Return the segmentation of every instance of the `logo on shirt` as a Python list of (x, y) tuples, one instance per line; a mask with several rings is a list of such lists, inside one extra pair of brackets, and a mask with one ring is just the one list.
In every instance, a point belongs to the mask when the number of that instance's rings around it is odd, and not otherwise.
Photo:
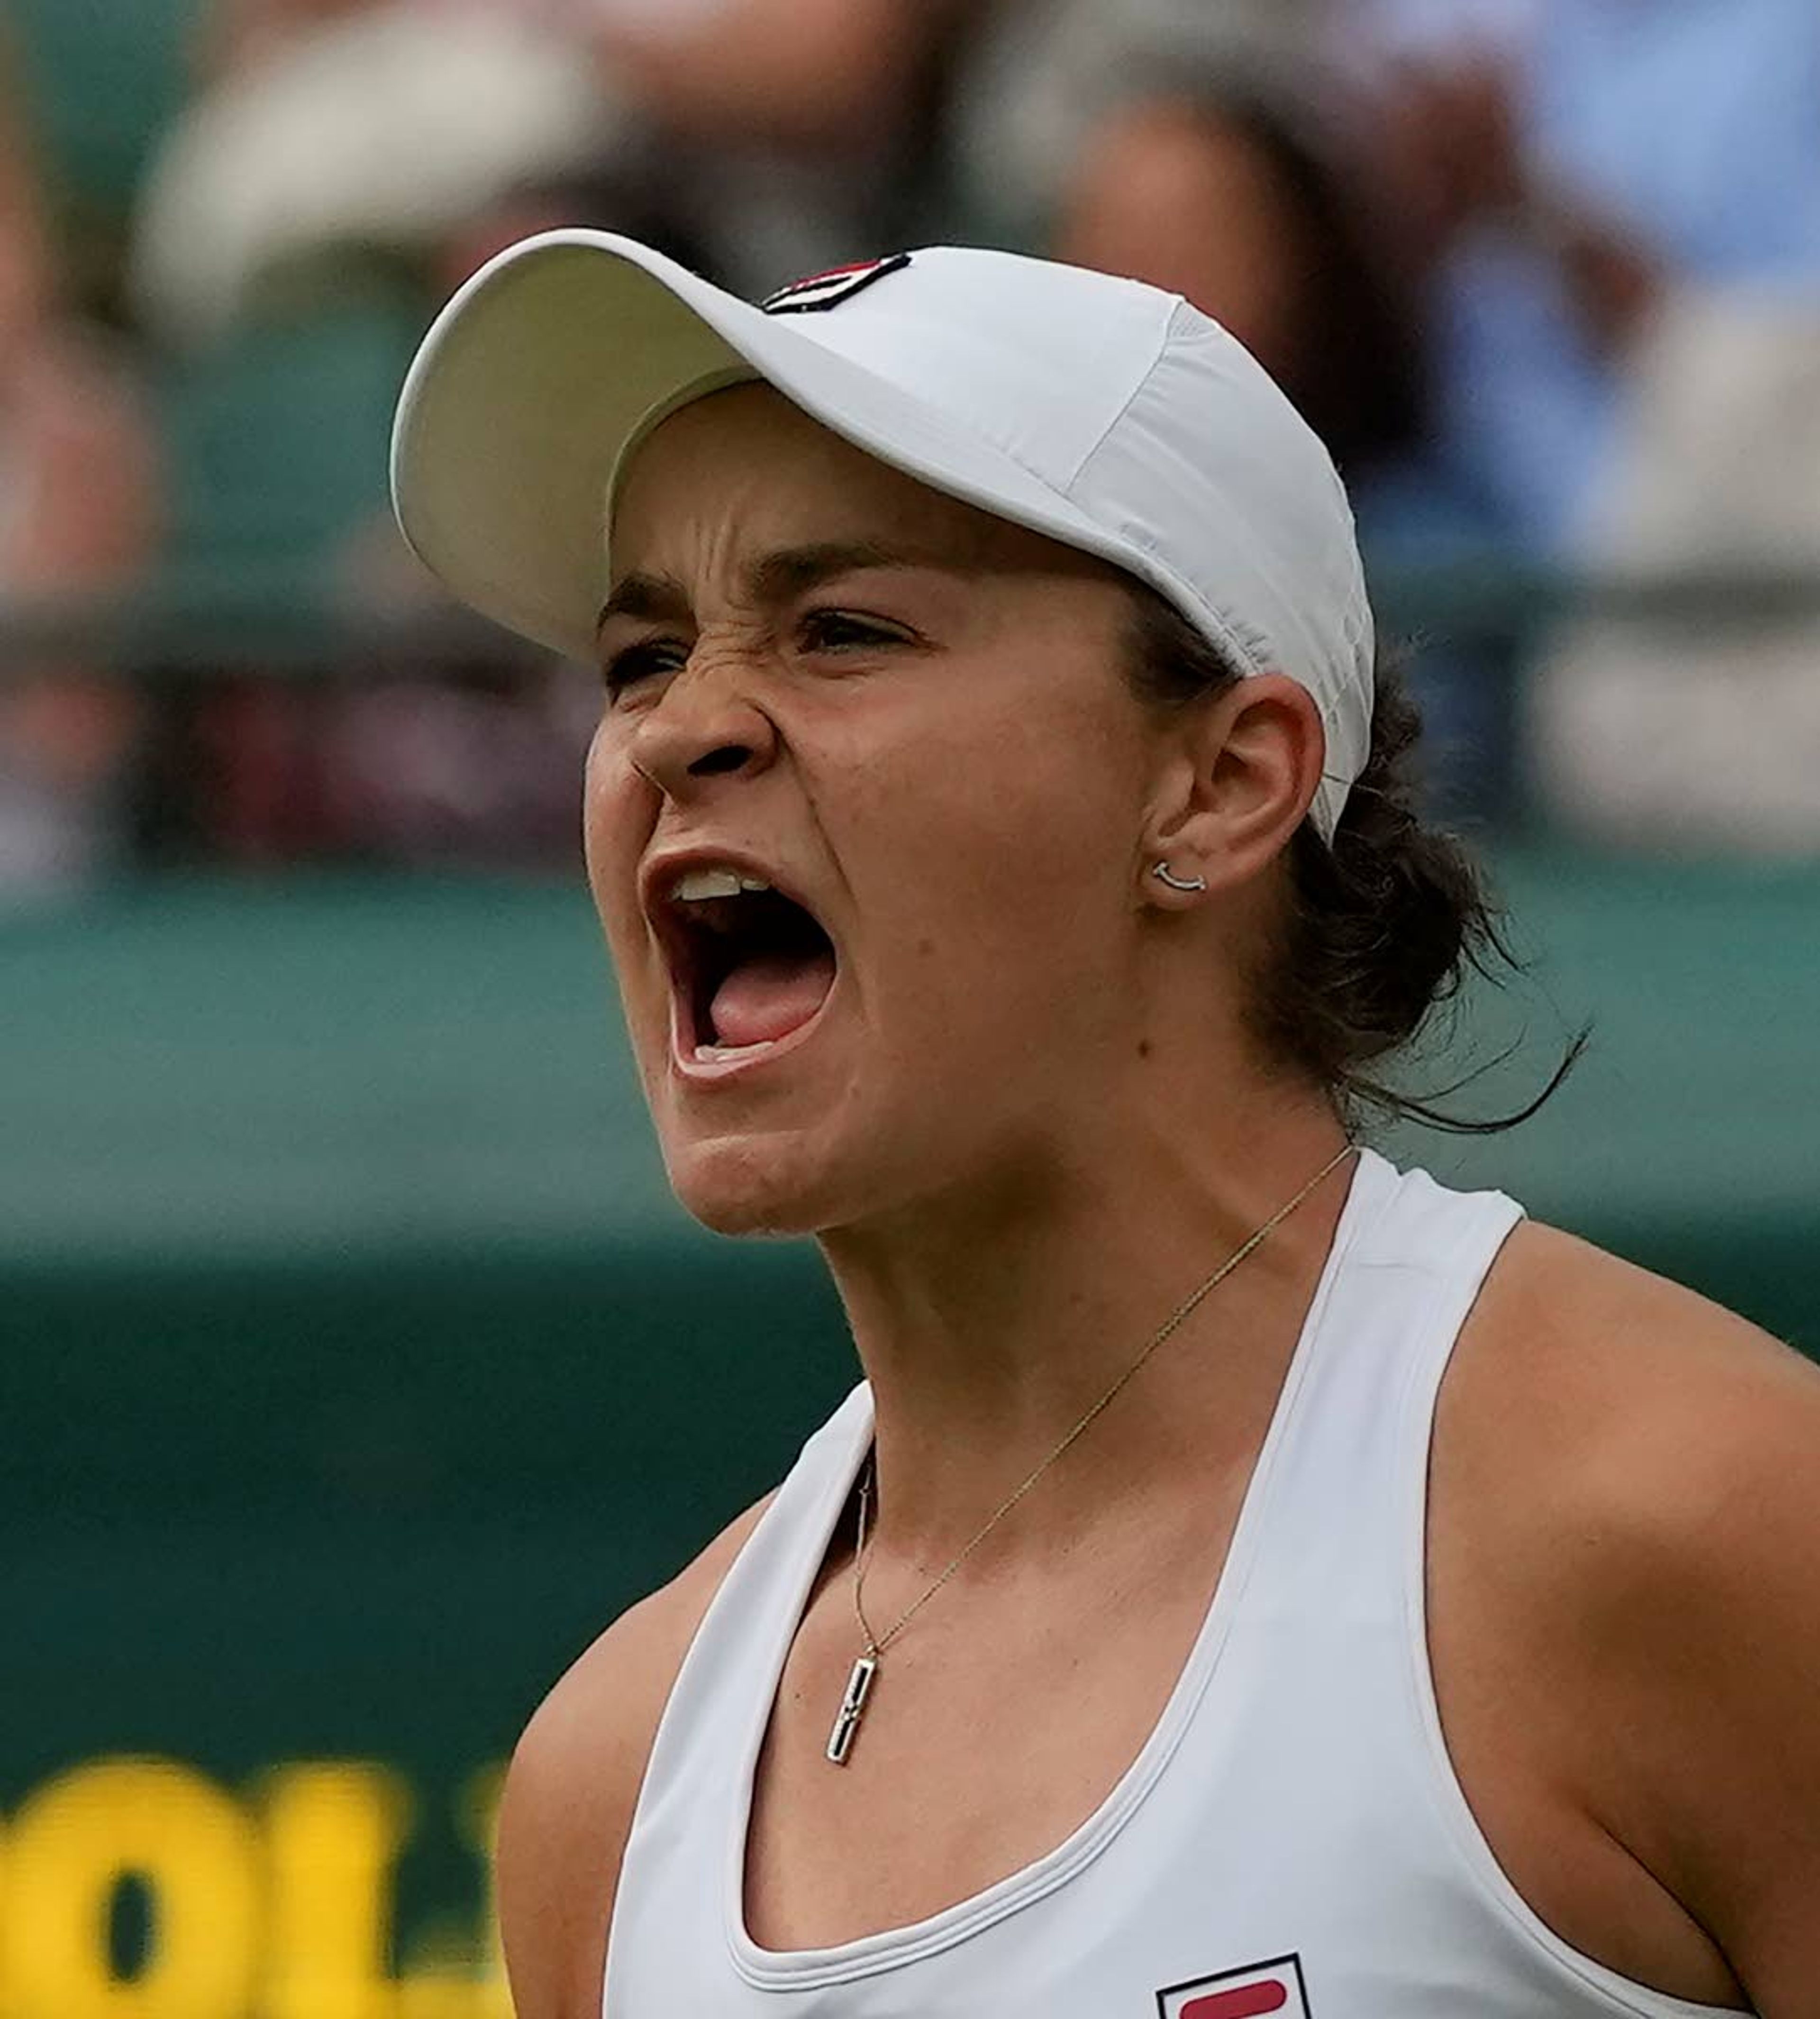
[(882, 259), (844, 266), (805, 277), (777, 290), (758, 303), (763, 311), (773, 315), (823, 311), (832, 309), (890, 274), (901, 270), (910, 263), (910, 255), (901, 252)]
[(1268, 2015), (1281, 2015), (1281, 2019), (1311, 2019), (1298, 1954), (1292, 1954), (1159, 1990), (1156, 1995), (1159, 2019), (1268, 2019)]

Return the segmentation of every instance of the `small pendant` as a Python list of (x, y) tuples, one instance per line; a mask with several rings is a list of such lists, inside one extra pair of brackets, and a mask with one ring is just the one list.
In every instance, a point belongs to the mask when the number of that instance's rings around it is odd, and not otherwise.
[(841, 1703), (828, 1738), (825, 1756), (832, 1764), (844, 1765), (848, 1756), (878, 1666), (876, 1657), (863, 1655), (853, 1663)]

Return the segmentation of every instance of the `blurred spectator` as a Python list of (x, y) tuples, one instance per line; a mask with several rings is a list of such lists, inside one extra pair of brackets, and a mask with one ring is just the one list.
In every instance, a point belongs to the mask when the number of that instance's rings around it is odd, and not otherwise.
[(930, 146), (946, 57), (972, 11), (968, 0), (559, 0), (592, 20), (595, 45), (610, 82), (631, 96), (651, 123), (653, 152), (679, 212), (675, 220), (715, 278), (738, 291), (758, 296), (805, 273), (928, 236)]
[(347, 851), (420, 867), (544, 867), (573, 863), (578, 850), (581, 778), (588, 745), (600, 716), (599, 683), (592, 676), (552, 663), (536, 669), (458, 669), (432, 687), (421, 682), (385, 681), (349, 688), (332, 704), (324, 741), (330, 812), (338, 844)]
[(1360, 0), (1347, 31), (1353, 60), (1375, 66), (1370, 115), (1362, 122), (1412, 260), (1425, 270), (1435, 346), (1438, 452), (1492, 536), (1531, 552), (1572, 550), (1623, 425), (1628, 364), (1655, 308), (1676, 291), (1820, 283), (1820, 10), (1806, 0)]
[(313, 31), (373, 9), (371, 0), (203, 0), (204, 10), (194, 53), (198, 75), (212, 85), (232, 76), (258, 72)]
[[(1222, 322), (1265, 364), (1330, 448), (1348, 482), (1369, 562), (1427, 560), (1457, 539), (1458, 510), (1425, 458), (1425, 361), (1413, 281), (1358, 155), (1349, 80), (1327, 64), (1328, 0), (1000, 0), (960, 73), (953, 119), (956, 176), (969, 230), (1178, 291)], [(1504, 789), (1504, 687), (1478, 664), (1427, 660), (1420, 673), (1447, 793), (1485, 805)]]
[(956, 11), (957, 0), (555, 0), (573, 20), (592, 23), (592, 39), (605, 65), (674, 134), (700, 143), (768, 142), (787, 148), (848, 154), (870, 150), (917, 106), (916, 85), (932, 38)]
[[(1586, 615), (1562, 627), (1531, 676), (1526, 701), (1537, 798), (1572, 830), (1601, 841), (1665, 850), (1820, 853), (1820, 296), (1808, 301), (1736, 291), (1679, 292), (1655, 312), (1634, 356), (1626, 422), (1586, 531), (1588, 557), (1601, 571), (1692, 584), (1704, 599), (1653, 614)], [(1726, 571), (1786, 576), (1796, 594), (1771, 579), (1756, 594), (1725, 584)]]
[[(0, 606), (13, 607), (118, 588), (146, 562), (157, 526), (157, 486), (150, 433), (132, 385), (95, 334), (75, 324), (63, 304), (42, 198), (9, 78), (0, 74)], [(15, 662), (0, 669), (0, 895), (17, 896), (79, 883), (106, 860), (117, 835), (116, 796), (136, 713), (124, 685), (81, 666), (22, 667)]]
[[(378, 249), (419, 259), (441, 277), (439, 249), (451, 241), (472, 254), (502, 235), (485, 222), (497, 205), (513, 226), (564, 222), (646, 227), (660, 187), (671, 214), (652, 235), (679, 237), (733, 284), (762, 290), (868, 237), (901, 179), (903, 144), (918, 122), (925, 57), (952, 0), (217, 0), (201, 51), (205, 88), (164, 150), (145, 193), (136, 261), (138, 299), (150, 328), (180, 343), (219, 337), (277, 277), (324, 255)], [(559, 207), (581, 197), (584, 215)]]
[(143, 846), (155, 861), (189, 863), (199, 859), (259, 868), (300, 860), (354, 861), (425, 868), (567, 868), (578, 852), (580, 778), (588, 742), (599, 718), (599, 681), (573, 667), (472, 656), (458, 647), (416, 672), (364, 663), (348, 678), (213, 677), (184, 705), (161, 712), (143, 762)]
[(203, 56), (210, 81), (162, 149), (144, 191), (134, 256), (136, 301), (149, 331), (172, 343), (193, 346), (226, 337), (260, 300), (313, 270), (318, 288), (333, 295), (338, 270), (373, 253), (418, 260), (481, 208), (526, 181), (587, 163), (611, 139), (614, 112), (573, 40), (553, 31), (522, 7), (437, 0), (221, 0)]
[[(823, 264), (932, 236), (1026, 245), (1178, 289), (1236, 330), (1286, 386), (1345, 469), (1373, 565), (1514, 554), (1641, 568), (1820, 560), (1804, 419), (1817, 402), (1802, 288), (1820, 296), (1820, 12), (1807, 0), (197, 0), (196, 96), (157, 158), (141, 203), (134, 273), (145, 325), (173, 354), (161, 407), (173, 546), (201, 580), (243, 581), (275, 564), (344, 600), (399, 612), (433, 592), (382, 526), (380, 440), (399, 370), (432, 303), (512, 237), (565, 223), (629, 230), (750, 294)], [(216, 779), (227, 816), (213, 839), (244, 855), (339, 846), (432, 858), (565, 844), (571, 691), (505, 654), (436, 685), (198, 687), (160, 730)], [(117, 364), (70, 325), (25, 150), (0, 111), (0, 589), (12, 596), (103, 586), (128, 577), (150, 550), (157, 515), (147, 430)], [(1796, 624), (1749, 639), (1601, 619), (1557, 638), (1535, 692), (1545, 787), (1571, 816), (1613, 833), (1721, 832), (1751, 789), (1678, 768), (1717, 693), (1756, 696), (1726, 720), (1766, 726), (1778, 753), (1806, 750), (1814, 636)], [(81, 863), (100, 846), (135, 720), (118, 691), (89, 676), (3, 688), (0, 865)], [(1472, 756), (1452, 782), (1478, 806), (1496, 798), (1511, 702), (1494, 656), (1452, 654), (1418, 669), (1440, 744)], [(1607, 771), (1649, 665), (1659, 668), (1653, 732)], [(1721, 810), (1702, 828), (1691, 811), (1706, 789)]]
[[(1374, 131), (1412, 253), (1427, 270), (1436, 346), (1438, 455), (1489, 538), (1510, 550), (1605, 572), (1677, 575), (1767, 566), (1820, 571), (1820, 382), (1813, 369), (1820, 314), (1820, 10), (1800, 0), (1373, 0), (1380, 53)], [(1679, 611), (1657, 618), (1589, 617), (1555, 638), (1526, 699), (1539, 795), (1572, 824), (1608, 840), (1820, 846), (1820, 625), (1793, 617), (1741, 628)]]
[(956, 119), (960, 183), (966, 203), (990, 237), (1041, 246), (1062, 258), (1142, 278), (1182, 294), (1225, 324), (1261, 360), (1329, 445), (1366, 512), (1373, 472), (1410, 449), (1419, 431), (1420, 379), (1413, 316), (1343, 148), (1342, 85), (1320, 62), (1326, 6), (1314, 0), (1004, 0), (961, 78)]

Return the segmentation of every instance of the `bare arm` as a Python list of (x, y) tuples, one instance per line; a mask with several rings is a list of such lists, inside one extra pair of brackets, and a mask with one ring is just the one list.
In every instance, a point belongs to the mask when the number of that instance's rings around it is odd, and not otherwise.
[(630, 1610), (594, 1643), (555, 1687), (531, 1720), (515, 1751), (501, 1799), (497, 1854), (497, 1890), (508, 1971), (517, 2019), (596, 2019), (601, 2007), (609, 1925), (625, 1846), (646, 1764), (667, 1698), (686, 1651), (722, 1579), (762, 1513), (762, 1503), (740, 1517), (671, 1584)]
[(1706, 2003), (1746, 2005), (1770, 2019), (1820, 2019), (1820, 1369), (1705, 1300), (1548, 1229), (1522, 1228), (1493, 1274), (1442, 1393), (1430, 1508), (1431, 1650), (1451, 1753), (1501, 1862), (1539, 1914), (1570, 1941), (1653, 1988)]
[(1670, 1466), (1666, 1451), (1658, 1481), (1671, 1506), (1632, 1537), (1600, 1583), (1610, 1615), (1624, 1630), (1615, 1640), (1612, 1690), (1637, 1709), (1638, 1753), (1614, 1816), (1624, 1839), (1710, 1933), (1764, 2019), (1820, 2019), (1820, 1372), (1792, 1360), (1739, 1390), (1688, 1399)]

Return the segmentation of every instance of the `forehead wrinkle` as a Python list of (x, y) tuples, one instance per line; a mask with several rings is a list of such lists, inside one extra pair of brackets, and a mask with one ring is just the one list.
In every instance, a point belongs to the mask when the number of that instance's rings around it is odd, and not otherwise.
[(690, 614), (692, 603), (686, 587), (675, 576), (660, 571), (638, 571), (628, 575), (611, 590), (596, 618), (596, 633), (613, 617), (627, 617), (648, 622), (686, 622)]
[(863, 540), (821, 542), (777, 550), (757, 558), (746, 571), (747, 592), (755, 604), (769, 604), (786, 602), (834, 577), (873, 569), (923, 568), (953, 573), (975, 574), (979, 570), (957, 555), (928, 548)]
[[(967, 556), (957, 550), (860, 540), (816, 542), (775, 550), (754, 558), (743, 571), (745, 595), (758, 607), (773, 607), (790, 602), (828, 579), (867, 570), (918, 568), (972, 577), (986, 571), (988, 565), (984, 556)], [(692, 597), (679, 578), (664, 572), (639, 571), (628, 574), (610, 593), (596, 619), (597, 631), (612, 617), (627, 617), (647, 622), (687, 622), (692, 613)]]

